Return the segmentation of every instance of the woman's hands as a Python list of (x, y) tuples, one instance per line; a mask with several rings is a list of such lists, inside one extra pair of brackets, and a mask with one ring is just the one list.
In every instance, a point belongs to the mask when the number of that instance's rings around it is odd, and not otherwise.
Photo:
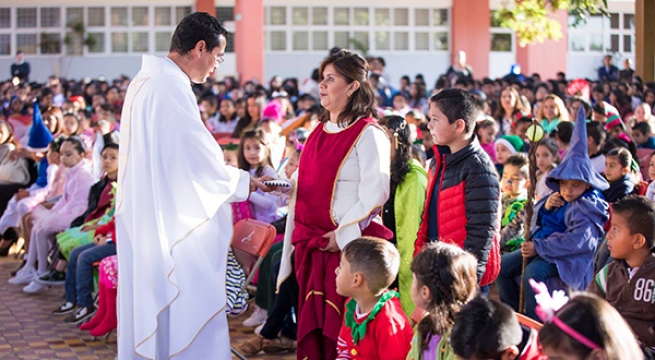
[(328, 239), (328, 244), (325, 248), (321, 249), (323, 251), (336, 252), (340, 251), (336, 239), (336, 233), (333, 231), (326, 233), (323, 237)]

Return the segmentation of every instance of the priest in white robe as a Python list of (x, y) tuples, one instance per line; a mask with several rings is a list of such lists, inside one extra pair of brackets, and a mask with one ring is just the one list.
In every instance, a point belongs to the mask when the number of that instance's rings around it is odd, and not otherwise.
[(242, 170), (226, 166), (221, 149), (203, 124), (190, 83), (203, 83), (223, 59), (226, 43), (225, 30), (215, 18), (205, 13), (193, 13), (182, 19), (173, 36), (170, 54), (165, 58), (144, 55), (142, 68), (130, 85), (123, 108), (116, 222), (119, 271), (119, 287), (118, 359), (231, 359), (226, 312), (226, 262), (233, 229), (230, 203), (247, 199), (252, 186), (263, 186)]

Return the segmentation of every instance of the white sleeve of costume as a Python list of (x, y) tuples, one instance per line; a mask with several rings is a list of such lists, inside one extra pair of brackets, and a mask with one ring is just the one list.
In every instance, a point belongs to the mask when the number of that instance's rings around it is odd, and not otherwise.
[[(357, 156), (359, 165), (359, 183), (357, 193), (357, 201), (339, 220), (339, 225), (335, 232), (338, 245), (342, 249), (351, 241), (361, 236), (361, 230), (367, 227), (371, 221), (381, 213), (382, 207), (389, 197), (390, 189), (390, 143), (385, 133), (375, 126), (368, 126), (364, 131), (350, 156)], [(335, 199), (339, 198), (339, 185), (337, 184), (337, 192)]]

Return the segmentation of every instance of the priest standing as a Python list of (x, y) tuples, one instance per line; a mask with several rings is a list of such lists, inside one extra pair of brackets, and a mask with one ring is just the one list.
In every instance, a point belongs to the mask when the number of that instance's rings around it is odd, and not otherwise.
[(229, 203), (246, 200), (254, 187), (264, 187), (259, 181), (250, 178), (247, 172), (226, 166), (221, 149), (203, 124), (190, 83), (203, 83), (223, 60), (227, 31), (214, 17), (206, 13), (191, 13), (178, 24), (171, 41), (170, 51), (166, 59), (144, 55), (141, 70), (130, 84), (123, 109), (116, 221), (119, 273), (118, 359), (230, 359), (229, 335), (226, 317), (226, 269), (227, 253), (232, 234), (231, 208)]

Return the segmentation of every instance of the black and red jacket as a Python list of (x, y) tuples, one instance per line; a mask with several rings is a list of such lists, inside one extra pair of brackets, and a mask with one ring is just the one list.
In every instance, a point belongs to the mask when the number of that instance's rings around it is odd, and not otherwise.
[[(498, 174), (493, 164), (475, 136), (470, 144), (454, 154), (449, 154), (449, 147), (434, 147), (435, 159), (430, 170), (426, 201), (415, 247), (415, 255), (429, 242), (437, 240), (455, 244), (476, 256), (478, 263), (477, 273), (480, 286), (488, 285), (496, 279), (500, 270), (499, 238), (501, 213), (500, 196), (500, 188)], [(430, 219), (430, 205), (434, 195), (437, 195), (437, 219)], [(439, 235), (435, 238), (429, 239), (429, 225), (431, 221), (436, 228)], [(439, 178), (439, 184), (435, 183)], [(438, 185), (438, 191), (434, 188)]]

